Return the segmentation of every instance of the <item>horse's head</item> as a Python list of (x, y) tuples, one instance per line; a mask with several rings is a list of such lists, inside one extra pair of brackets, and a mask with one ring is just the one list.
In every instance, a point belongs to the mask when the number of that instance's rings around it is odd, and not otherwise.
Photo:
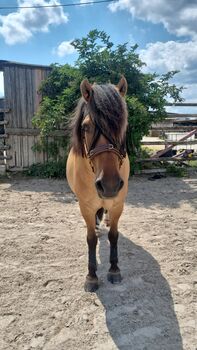
[(116, 196), (122, 188), (124, 184), (124, 182), (120, 175), (120, 169), (124, 158), (126, 154), (125, 146), (125, 142), (127, 122), (127, 111), (126, 104), (124, 100), (124, 96), (127, 90), (127, 84), (126, 80), (123, 76), (117, 86), (111, 84), (101, 85), (93, 84), (92, 86), (87, 80), (83, 80), (81, 84), (81, 91), (83, 98), (83, 118), (81, 118), (81, 135), (81, 142), (83, 146), (83, 154), (88, 158), (93, 171), (95, 174), (95, 186), (100, 197), (105, 198), (111, 198)]
[(127, 90), (127, 84), (126, 80), (123, 76), (122, 78), (116, 87), (110, 84), (101, 86), (93, 84), (93, 86), (86, 80), (82, 81), (81, 86), (81, 93), (87, 104), (84, 118), (81, 125), (83, 136), (85, 151), (86, 155), (89, 159), (95, 174), (95, 186), (100, 197), (115, 197), (124, 185), (123, 180), (120, 175), (120, 169), (125, 153), (125, 136), (127, 121), (126, 107), (123, 98)]

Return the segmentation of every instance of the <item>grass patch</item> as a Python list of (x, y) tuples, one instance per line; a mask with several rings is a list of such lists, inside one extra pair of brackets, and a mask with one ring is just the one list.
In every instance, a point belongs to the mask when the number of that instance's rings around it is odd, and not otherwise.
[(182, 177), (187, 176), (187, 169), (184, 165), (174, 164), (168, 164), (164, 167), (166, 167), (167, 174), (173, 176), (178, 177)]

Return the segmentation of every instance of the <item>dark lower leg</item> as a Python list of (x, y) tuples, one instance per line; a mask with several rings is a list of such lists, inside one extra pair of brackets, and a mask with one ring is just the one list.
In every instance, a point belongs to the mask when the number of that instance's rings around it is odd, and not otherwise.
[(119, 271), (118, 265), (118, 250), (117, 246), (118, 238), (118, 232), (114, 233), (114, 232), (109, 231), (108, 237), (110, 242), (110, 259), (111, 267), (109, 271), (113, 271), (114, 272)]
[(88, 249), (88, 276), (91, 278), (97, 278), (96, 273), (97, 268), (96, 259), (96, 253), (97, 237), (98, 236), (94, 235), (90, 237), (87, 237)]

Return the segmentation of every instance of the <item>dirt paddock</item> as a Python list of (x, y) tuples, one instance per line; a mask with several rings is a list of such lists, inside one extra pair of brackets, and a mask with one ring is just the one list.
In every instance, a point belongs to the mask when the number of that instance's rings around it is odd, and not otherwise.
[(121, 285), (111, 285), (106, 277), (109, 266), (109, 247), (106, 228), (102, 226), (98, 234), (99, 240), (97, 253), (100, 287), (96, 294), (84, 293), (83, 285), (87, 269), (87, 254), (85, 226), (79, 211), (78, 204), (65, 181), (36, 179), (15, 179), (1, 181), (0, 186), (0, 350), (116, 350), (196, 350), (195, 287), (197, 290), (196, 259), (196, 245), (195, 236), (197, 232), (197, 177), (193, 176), (185, 179), (167, 178), (151, 181), (146, 178), (132, 178), (129, 183), (129, 192), (122, 217), (120, 221), (119, 258), (123, 279)]

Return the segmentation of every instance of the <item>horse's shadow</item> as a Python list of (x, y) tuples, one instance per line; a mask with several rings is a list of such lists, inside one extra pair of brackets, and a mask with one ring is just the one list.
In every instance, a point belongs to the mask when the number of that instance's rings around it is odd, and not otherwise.
[(119, 238), (119, 248), (120, 252), (119, 256), (120, 266), (123, 278), (121, 284), (117, 285), (111, 285), (106, 279), (106, 268), (109, 264), (109, 246), (106, 232), (103, 231), (99, 236), (99, 255), (100, 261), (98, 265), (98, 274), (101, 279), (101, 284), (97, 294), (105, 309), (106, 315), (106, 322), (108, 330), (111, 336), (111, 345), (107, 339), (97, 349), (101, 349), (140, 350), (183, 350), (182, 340), (178, 323), (174, 309), (170, 288), (168, 283), (161, 273), (160, 268), (156, 260), (146, 251), (141, 247), (135, 244), (121, 234)]

